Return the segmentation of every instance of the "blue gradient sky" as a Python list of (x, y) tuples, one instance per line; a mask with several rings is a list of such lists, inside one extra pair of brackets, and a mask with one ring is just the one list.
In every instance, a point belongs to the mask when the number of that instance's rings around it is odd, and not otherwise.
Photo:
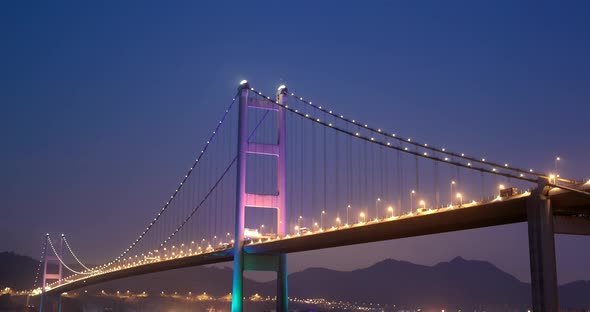
[[(189, 1), (168, 5), (140, 1), (62, 2), (18, 2), (1, 2), (0, 7), (0, 248), (37, 257), (44, 232), (68, 233), (84, 259), (106, 260), (118, 254), (143, 227), (175, 186), (243, 78), (270, 95), (279, 84), (285, 83), (293, 90), (358, 119), (407, 136), (468, 153), (543, 171), (552, 169), (554, 156), (561, 155), (563, 176), (590, 178), (590, 148), (586, 141), (590, 96), (590, 10), (588, 2), (448, 2), (444, 1), (345, 3), (339, 1), (255, 2), (200, 3)], [(386, 257), (431, 264), (458, 256), (487, 260), (528, 282), (528, 252), (525, 224), (491, 228), (290, 255), (290, 270), (316, 266), (352, 270)], [(559, 282), (590, 278), (590, 238), (557, 236)]]

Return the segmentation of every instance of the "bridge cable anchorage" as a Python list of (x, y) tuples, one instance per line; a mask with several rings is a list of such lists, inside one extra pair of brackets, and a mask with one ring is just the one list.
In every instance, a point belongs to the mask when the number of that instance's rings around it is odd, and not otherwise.
[[(158, 247), (164, 247), (184, 226), (193, 216), (206, 201), (214, 191), (221, 182), (226, 175), (237, 160), (237, 155), (236, 155), (220, 176), (215, 183), (209, 190), (201, 201), (181, 223)], [(265, 113), (258, 122), (248, 137), (248, 142), (253, 137), (259, 127), (267, 117), (270, 111), (266, 111)]]
[(68, 266), (59, 255), (54, 247), (54, 246), (50, 238), (48, 236), (48, 241), (51, 248), (53, 252), (56, 257), (60, 262), (63, 266), (73, 273), (83, 275), (88, 275), (92, 273), (88, 272), (80, 272), (73, 269)]
[[(377, 129), (366, 126), (362, 128), (371, 132), (418, 147), (421, 147), (428, 150), (441, 153), (449, 156), (456, 157), (469, 161), (471, 163), (476, 163), (489, 165), (493, 167), (501, 168), (518, 173), (519, 173), (522, 178), (525, 174), (528, 175), (548, 179), (548, 175), (537, 173), (532, 170), (526, 170), (514, 167), (510, 167), (507, 163), (501, 164), (488, 161), (483, 158), (482, 159), (466, 156), (462, 153), (456, 153), (448, 151), (444, 148), (439, 148), (431, 146), (427, 144), (416, 142), (408, 138), (404, 138), (394, 134), (390, 135), (380, 129)], [(291, 96), (297, 100), (310, 106), (317, 110), (331, 115), (345, 122), (357, 125), (363, 124), (356, 121), (337, 114), (320, 106), (314, 104), (310, 101), (308, 101), (292, 92)], [(563, 182), (571, 184), (576, 184), (580, 181), (558, 177), (557, 180)]]
[[(416, 156), (464, 168), (483, 172), (499, 176), (503, 176), (533, 183), (537, 183), (537, 179), (525, 177), (523, 173), (518, 176), (510, 173), (505, 173), (501, 172), (495, 168), (490, 169), (474, 166), (471, 162), (465, 163), (454, 161), (446, 157), (444, 159), (436, 156), (425, 155), (400, 146), (395, 146), (389, 142), (383, 142), (362, 135), (358, 132), (354, 133), (350, 131), (325, 122), (315, 118), (311, 115), (300, 112), (287, 106), (267, 98), (268, 101), (285, 109), (301, 117), (330, 128), (334, 130), (365, 141)], [(548, 176), (534, 173), (531, 174), (548, 180)], [(261, 92), (257, 91), (253, 88), (250, 89), (259, 95), (264, 96)], [(520, 169), (508, 168), (512, 171), (522, 170)], [(367, 126), (362, 128), (371, 130), (372, 129)], [(439, 151), (444, 154), (449, 153), (441, 150)], [(411, 144), (411, 140), (406, 142)], [(477, 163), (481, 163), (480, 161), (476, 161)], [(570, 182), (574, 180), (566, 180)], [(464, 155), (462, 158), (466, 159)]]
[[(170, 197), (163, 207), (148, 225), (145, 231), (143, 231), (135, 241), (124, 251), (120, 255), (109, 263), (115, 263), (120, 260), (132, 250), (145, 236), (150, 230), (153, 226), (160, 218), (161, 216), (167, 209), (176, 197), (176, 196), (180, 191), (187, 180), (191, 175), (195, 168), (197, 168), (199, 161), (203, 156), (206, 152), (209, 146), (213, 141), (222, 125), (232, 108), (237, 98), (238, 92), (232, 99), (231, 104), (227, 107), (224, 114), (210, 137), (206, 142), (193, 164), (185, 175), (179, 186), (177, 187), (175, 191)], [(105, 267), (109, 267), (106, 264)]]
[(96, 270), (93, 270), (84, 265), (79, 259), (73, 251), (66, 238), (65, 235), (62, 235), (62, 237), (66, 245), (66, 246), (70, 253), (73, 257), (78, 263), (79, 264), (89, 272), (93, 272)]

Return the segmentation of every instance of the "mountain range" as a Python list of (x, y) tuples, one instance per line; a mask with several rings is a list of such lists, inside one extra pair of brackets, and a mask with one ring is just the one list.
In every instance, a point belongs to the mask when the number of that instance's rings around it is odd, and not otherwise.
[[(531, 298), (530, 284), (521, 281), (486, 261), (468, 260), (457, 257), (448, 262), (442, 262), (432, 266), (427, 266), (389, 259), (381, 261), (368, 267), (351, 271), (339, 271), (323, 268), (309, 268), (289, 275), (289, 297), (310, 298), (323, 298), (338, 301), (379, 303), (385, 304), (462, 307), (494, 306), (508, 306), (526, 309), (530, 306)], [(231, 291), (232, 269), (212, 266), (206, 266), (167, 271), (113, 281), (86, 288), (90, 293), (104, 290), (108, 292), (122, 291), (157, 293), (164, 292), (193, 293), (205, 292), (214, 296), (223, 296)], [(27, 289), (32, 284), (38, 261), (31, 258), (10, 253), (4, 252), (0, 254), (0, 287), (10, 287), (16, 289)], [(560, 305), (569, 308), (590, 308), (590, 281), (576, 281), (559, 286)], [(259, 282), (246, 278), (244, 285), (244, 295), (249, 296), (255, 293), (263, 295), (275, 296), (275, 281)]]

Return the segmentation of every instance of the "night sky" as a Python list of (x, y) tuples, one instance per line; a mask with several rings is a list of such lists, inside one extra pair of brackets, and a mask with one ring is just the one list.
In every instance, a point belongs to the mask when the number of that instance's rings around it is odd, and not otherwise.
[[(153, 5), (143, 1), (55, 2), (1, 2), (0, 6), (0, 249), (38, 257), (44, 233), (66, 233), (82, 259), (97, 264), (117, 256), (141, 231), (176, 186), (243, 79), (271, 95), (280, 83), (340, 112), (379, 127), (454, 150), (545, 172), (551, 171), (559, 154), (561, 175), (579, 179), (590, 177), (590, 147), (587, 142), (590, 95), (590, 5), (585, 1), (544, 3), (503, 1), (485, 2), (357, 2), (355, 6), (339, 1), (255, 2), (242, 1), (214, 6), (207, 2), (188, 1), (171, 5)], [(529, 281), (528, 238), (525, 223), (289, 255), (291, 272), (314, 266), (343, 269), (360, 268), (387, 257), (429, 265), (458, 256), (489, 261), (525, 281)], [(559, 283), (590, 278), (590, 238), (558, 235), (556, 241)]]

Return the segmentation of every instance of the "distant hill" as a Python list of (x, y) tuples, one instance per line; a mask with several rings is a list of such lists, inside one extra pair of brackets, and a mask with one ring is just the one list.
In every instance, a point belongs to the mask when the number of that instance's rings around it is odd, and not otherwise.
[(35, 275), (34, 277), (39, 261), (27, 256), (23, 256), (16, 254), (13, 252), (0, 252), (0, 288), (9, 287), (13, 289), (29, 289), (33, 286)]
[(579, 308), (584, 307), (588, 310), (590, 306), (590, 281), (576, 281), (567, 284), (561, 285), (559, 289), (559, 296), (560, 304), (564, 306), (570, 307), (574, 307)]
[[(522, 282), (513, 276), (499, 269), (489, 262), (463, 259), (459, 256), (448, 262), (442, 262), (433, 266), (425, 266), (403, 261), (387, 259), (366, 268), (350, 271), (338, 271), (321, 268), (311, 268), (289, 275), (289, 295), (305, 298), (319, 297), (338, 301), (367, 302), (408, 306), (442, 306), (462, 308), (501, 306), (519, 307), (525, 310), (530, 309), (531, 299), (530, 284)], [(559, 286), (560, 305), (569, 308), (590, 308), (590, 281), (577, 281)], [(274, 291), (274, 282), (264, 284), (264, 291)]]
[[(350, 271), (338, 271), (322, 268), (311, 268), (289, 275), (289, 293), (291, 297), (320, 298), (353, 302), (369, 302), (386, 304), (459, 307), (508, 306), (524, 309), (530, 308), (531, 297), (530, 285), (499, 269), (489, 262), (464, 259), (457, 257), (448, 262), (442, 262), (433, 266), (426, 266), (390, 259), (384, 260), (366, 268)], [(222, 296), (231, 292), (232, 270), (228, 268), (211, 267), (207, 266), (174, 270), (118, 280), (88, 287), (87, 290), (92, 293), (104, 290), (109, 292), (120, 291), (159, 293), (160, 291), (186, 293), (190, 291), (194, 293), (206, 292), (214, 296)], [(16, 289), (29, 288), (32, 283), (32, 270), (36, 268), (36, 260), (11, 253), (0, 253), (0, 285), (7, 285)], [(574, 308), (590, 308), (590, 281), (577, 281), (560, 286), (560, 304), (565, 307)], [(249, 296), (255, 293), (274, 296), (275, 292), (275, 281), (261, 283), (246, 279), (244, 295)]]
[[(16, 290), (31, 289), (33, 286), (36, 271), (40, 261), (27, 256), (19, 255), (13, 252), (0, 252), (0, 288), (9, 287)], [(71, 267), (77, 270), (83, 270), (78, 264), (67, 264)], [(40, 275), (37, 285), (41, 284)]]
[(443, 262), (433, 266), (424, 266), (402, 261), (388, 259), (377, 263), (367, 268), (346, 272), (336, 271), (320, 268), (313, 268), (298, 272), (290, 275), (290, 293), (295, 296), (306, 297), (320, 297), (335, 300), (342, 300), (391, 304), (412, 305), (418, 303), (426, 305), (447, 306), (459, 306), (485, 304), (507, 304), (512, 306), (525, 307), (530, 304), (530, 285), (520, 281), (511, 275), (500, 270), (488, 262), (478, 261), (469, 261), (458, 257), (449, 262)]

